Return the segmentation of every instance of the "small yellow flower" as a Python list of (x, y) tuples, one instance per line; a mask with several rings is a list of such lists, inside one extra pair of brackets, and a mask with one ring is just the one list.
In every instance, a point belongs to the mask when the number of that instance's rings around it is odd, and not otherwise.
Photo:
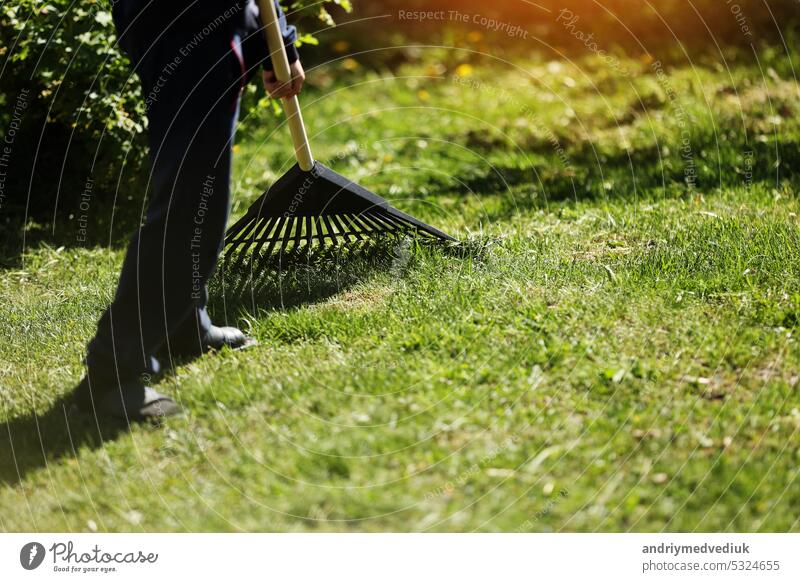
[(648, 53), (643, 53), (640, 58), (641, 62), (645, 64), (646, 65), (651, 65), (654, 60), (653, 56), (652, 55)]
[(351, 71), (357, 70), (361, 66), (355, 59), (351, 58), (347, 58), (343, 60), (342, 65), (346, 70)]
[(393, 161), (394, 157), (392, 154), (385, 154), (383, 157), (384, 162), (388, 162), (386, 163)]
[(458, 66), (455, 70), (456, 75), (460, 77), (466, 77), (471, 76), (473, 70), (471, 65), (465, 63)]
[(232, 150), (234, 153), (238, 153), (240, 151), (241, 147), (239, 144), (234, 144)]
[(424, 89), (422, 89), (418, 91), (418, 95), (419, 99), (423, 101), (427, 101), (430, 99), (430, 95), (428, 91)]

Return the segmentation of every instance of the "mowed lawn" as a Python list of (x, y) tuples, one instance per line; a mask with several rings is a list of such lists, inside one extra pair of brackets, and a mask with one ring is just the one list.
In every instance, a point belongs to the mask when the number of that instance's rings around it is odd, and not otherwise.
[[(83, 348), (112, 293), (123, 252), (118, 241), (112, 248), (36, 243), (20, 257), (6, 256), (0, 274), (0, 421), (0, 530), (529, 531), (800, 530), (800, 411), (798, 325), (800, 318), (799, 126), (797, 85), (776, 55), (763, 54), (760, 69), (745, 55), (721, 65), (659, 66), (646, 56), (622, 63), (637, 75), (625, 76), (594, 61), (466, 62), (467, 53), (428, 54), (390, 74), (369, 72), (348, 61), (311, 70), (312, 85), (303, 98), (317, 158), (466, 242), (460, 249), (434, 250), (406, 240), (350, 253), (320, 253), (297, 258), (248, 282), (223, 270), (211, 285), (215, 320), (241, 326), (257, 337), (261, 345), (244, 353), (224, 352), (179, 365), (157, 384), (185, 406), (186, 417), (126, 431), (66, 419), (52, 404), (80, 379)], [(245, 116), (237, 150), (234, 217), (290, 164), (288, 134), (268, 112)]]

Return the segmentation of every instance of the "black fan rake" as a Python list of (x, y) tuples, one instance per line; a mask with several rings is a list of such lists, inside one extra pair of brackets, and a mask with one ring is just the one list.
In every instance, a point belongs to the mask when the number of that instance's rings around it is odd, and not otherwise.
[(396, 209), (385, 200), (338, 174), (317, 161), (310, 172), (304, 171), (296, 164), (251, 206), (244, 216), (229, 228), (226, 237), (227, 252), (251, 249), (255, 253), (285, 252), (291, 248), (298, 249), (304, 244), (309, 247), (316, 242), (337, 244), (356, 243), (371, 237), (412, 233), (422, 239), (433, 241), (455, 241), (449, 235)]

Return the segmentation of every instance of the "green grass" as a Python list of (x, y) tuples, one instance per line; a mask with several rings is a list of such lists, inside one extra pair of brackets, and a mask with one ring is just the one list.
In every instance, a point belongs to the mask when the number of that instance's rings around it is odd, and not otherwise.
[[(459, 254), (405, 245), (346, 255), (315, 256), (266, 276), (248, 293), (232, 292), (231, 275), (217, 277), (212, 287), (214, 318), (245, 327), (261, 341), (259, 347), (243, 353), (223, 352), (179, 367), (158, 386), (182, 401), (187, 417), (122, 433), (64, 421), (50, 405), (80, 379), (83, 348), (112, 293), (122, 249), (34, 246), (20, 258), (8, 257), (0, 274), (0, 323), (12, 333), (0, 345), (0, 418), (4, 419), (0, 465), (0, 530), (552, 531), (799, 530), (800, 356), (796, 336), (800, 312), (797, 91), (792, 81), (747, 65), (670, 69), (661, 81), (644, 61), (625, 63), (642, 74), (634, 79), (615, 77), (596, 63), (518, 63), (518, 69), (474, 63), (468, 78), (428, 60), (390, 75), (352, 72), (348, 82), (324, 86), (343, 73), (333, 65), (310, 73), (317, 80), (303, 100), (319, 159), (468, 242)], [(237, 154), (235, 216), (283, 170), (290, 154), (286, 132), (263, 114), (246, 117)], [(697, 187), (686, 187), (680, 139), (690, 134)]]

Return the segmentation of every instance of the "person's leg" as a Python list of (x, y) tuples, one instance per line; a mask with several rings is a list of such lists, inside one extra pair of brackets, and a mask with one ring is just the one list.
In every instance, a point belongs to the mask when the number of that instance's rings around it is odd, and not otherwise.
[[(157, 356), (165, 365), (169, 365), (169, 360), (198, 356), (205, 351), (205, 341), (206, 335), (212, 326), (211, 320), (206, 308), (207, 300), (205, 300), (189, 313), (186, 318), (173, 329), (167, 339), (160, 347)], [(203, 295), (207, 298), (208, 293), (205, 289)]]
[[(196, 357), (210, 350), (217, 350), (226, 347), (233, 349), (241, 349), (257, 344), (255, 340), (234, 327), (220, 327), (213, 325), (207, 310), (208, 300), (208, 290), (205, 285), (198, 294), (195, 309), (191, 310), (181, 322), (169, 330), (169, 334), (156, 353), (159, 360), (168, 366), (176, 359)], [(230, 44), (240, 69), (243, 86), (252, 75), (252, 70), (247, 70), (240, 37), (237, 33)], [(235, 123), (231, 129), (230, 146), (232, 146), (235, 135)]]
[(205, 302), (205, 286), (214, 269), (223, 242), (228, 213), (232, 136), (237, 117), (242, 67), (231, 45), (232, 37), (213, 32), (196, 42), (191, 29), (173, 30), (139, 62), (148, 69), (141, 75), (148, 100), (149, 140), (152, 161), (151, 196), (144, 223), (131, 239), (123, 265), (115, 298), (100, 320), (95, 338), (90, 342), (86, 360), (88, 382), (92, 390), (114, 390), (142, 384), (142, 372), (157, 371), (159, 363), (152, 355), (171, 333)]

